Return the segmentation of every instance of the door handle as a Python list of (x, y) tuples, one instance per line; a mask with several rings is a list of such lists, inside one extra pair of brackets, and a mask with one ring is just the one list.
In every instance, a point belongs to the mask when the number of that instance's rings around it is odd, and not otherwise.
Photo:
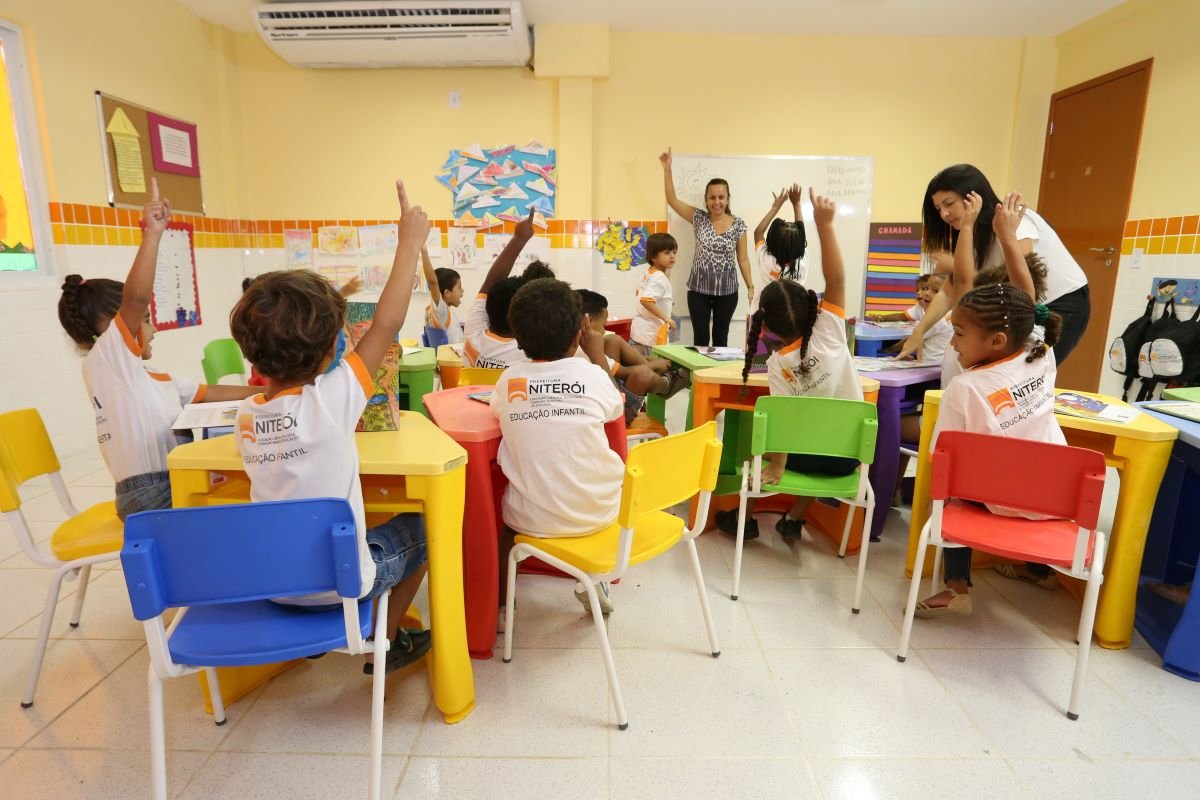
[(1092, 252), (1102, 253), (1107, 255), (1111, 255), (1115, 253), (1115, 247), (1111, 246), (1106, 247), (1091, 247), (1087, 249)]

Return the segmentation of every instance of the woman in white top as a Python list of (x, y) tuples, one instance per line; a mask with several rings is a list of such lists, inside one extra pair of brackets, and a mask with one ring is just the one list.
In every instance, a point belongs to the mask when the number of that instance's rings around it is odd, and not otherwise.
[[(948, 262), (964, 220), (964, 201), (973, 191), (982, 198), (982, 207), (974, 225), (975, 264), (981, 269), (1005, 264), (1005, 255), (993, 232), (993, 216), (1001, 201), (982, 172), (970, 164), (958, 164), (938, 172), (928, 184), (923, 205), (923, 251), (941, 265)], [(1021, 255), (1037, 254), (1048, 269), (1046, 305), (1063, 319), (1062, 333), (1054, 349), (1057, 362), (1064, 362), (1080, 339), (1087, 326), (1090, 314), (1090, 298), (1086, 275), (1049, 224), (1035, 212), (1021, 204), (1019, 210), (1024, 214), (1016, 233)], [(920, 351), (925, 333), (950, 309), (950, 301), (944, 290), (934, 301), (901, 351), (901, 358)]]
[(727, 347), (729, 326), (737, 305), (737, 272), (741, 273), (750, 300), (755, 297), (754, 282), (750, 272), (747, 244), (747, 227), (744, 221), (731, 214), (729, 185), (723, 178), (712, 178), (705, 187), (705, 210), (701, 211), (679, 199), (676, 193), (672, 173), (672, 155), (670, 148), (659, 157), (664, 171), (664, 186), (667, 202), (674, 211), (693, 225), (696, 238), (692, 269), (687, 282), (687, 302), (696, 347), (709, 345), (710, 317), (712, 345)]

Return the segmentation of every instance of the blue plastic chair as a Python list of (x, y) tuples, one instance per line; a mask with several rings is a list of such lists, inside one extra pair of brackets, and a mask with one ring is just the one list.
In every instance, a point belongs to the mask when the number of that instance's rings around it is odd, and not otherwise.
[(426, 347), (436, 348), (449, 342), (446, 330), (431, 326), (424, 326), (423, 341)]
[[(215, 668), (275, 663), (335, 650), (353, 655), (373, 652), (375, 663), (383, 667), (389, 643), (385, 635), (366, 642), (376, 624), (386, 625), (388, 595), (380, 597), (372, 620), (372, 600), (357, 601), (361, 585), (355, 519), (345, 499), (320, 499), (142, 512), (126, 518), (122, 564), (134, 617), (143, 622), (150, 655), (149, 688), (153, 798), (166, 800), (165, 729), (162, 682), (169, 679), (206, 671), (216, 725), (226, 721)], [(374, 670), (372, 702), (370, 798), (380, 798), (384, 683), (385, 669)], [(274, 603), (269, 599), (310, 594), (334, 590), (342, 598), (342, 609), (314, 611)], [(168, 629), (164, 627), (163, 613), (169, 608), (181, 608)]]

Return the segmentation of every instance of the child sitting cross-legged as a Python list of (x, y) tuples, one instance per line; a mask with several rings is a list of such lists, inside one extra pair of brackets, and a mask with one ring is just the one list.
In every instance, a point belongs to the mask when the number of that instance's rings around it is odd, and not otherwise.
[[(514, 295), (509, 312), (509, 321), (518, 344), (531, 361), (511, 365), (500, 375), (491, 402), (502, 432), (497, 461), (509, 482), (501, 501), (504, 528), (499, 555), (501, 599), (506, 597), (508, 555), (516, 533), (540, 537), (573, 537), (604, 530), (617, 519), (625, 464), (608, 443), (604, 425), (623, 416), (623, 398), (610, 376), (601, 336), (594, 332), (586, 316), (581, 313), (577, 294), (564, 282), (548, 278), (530, 281)], [(607, 583), (596, 585), (603, 613), (613, 611)], [(590, 611), (587, 593), (577, 586), (575, 596)], [(580, 346), (588, 356), (587, 360), (573, 357)]]
[[(429, 229), (427, 217), (419, 207), (410, 208), (402, 181), (396, 183), (402, 215), (392, 271), (380, 297), (372, 325), (355, 348), (327, 373), (346, 314), (346, 300), (320, 276), (308, 270), (281, 271), (259, 275), (231, 312), (230, 328), (242, 351), (268, 381), (265, 393), (246, 399), (239, 408), (237, 442), (251, 485), (251, 500), (257, 502), (345, 496), (356, 521), (362, 599), (389, 593), (387, 633), (390, 643), (385, 669), (389, 672), (421, 657), (431, 648), (430, 632), (400, 630), (400, 623), (426, 572), (426, 546), (423, 521), (419, 514), (401, 514), (376, 527), (367, 529), (354, 430), (373, 391), (373, 379), (405, 318), (413, 286), (417, 257)], [(341, 599), (334, 591), (322, 594), (279, 599), (280, 603), (309, 607), (341, 608)], [(368, 663), (363, 670), (371, 675), (375, 665)]]

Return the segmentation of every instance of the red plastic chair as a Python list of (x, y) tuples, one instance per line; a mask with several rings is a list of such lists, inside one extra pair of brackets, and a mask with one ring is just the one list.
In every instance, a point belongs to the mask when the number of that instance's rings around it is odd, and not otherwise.
[[(1103, 455), (1091, 450), (1013, 438), (956, 431), (939, 433), (932, 459), (932, 514), (920, 535), (897, 658), (902, 663), (906, 659), (927, 545), (936, 546), (932, 592), (940, 592), (942, 548), (964, 546), (1015, 559), (1046, 564), (1059, 572), (1087, 582), (1079, 626), (1077, 659), (1067, 717), (1077, 720), (1082, 684), (1086, 671), (1099, 590), (1102, 582), (1107, 537), (1096, 528), (1104, 485), (1106, 464)], [(1051, 517), (1045, 521), (991, 514), (986, 508), (963, 501), (992, 504)]]

